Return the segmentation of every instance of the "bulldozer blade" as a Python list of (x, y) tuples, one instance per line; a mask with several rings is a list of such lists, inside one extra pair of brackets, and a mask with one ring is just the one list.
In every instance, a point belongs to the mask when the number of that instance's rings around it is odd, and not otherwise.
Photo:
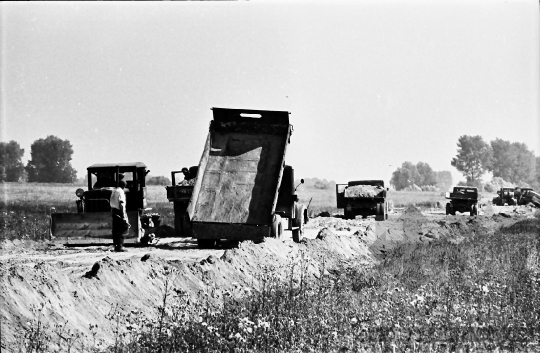
[[(112, 217), (110, 212), (95, 212), (91, 213), (51, 213), (51, 237), (53, 241), (70, 244), (112, 244)], [(128, 219), (131, 226), (128, 233), (125, 237), (125, 243), (139, 242), (139, 216), (137, 211), (128, 212)]]

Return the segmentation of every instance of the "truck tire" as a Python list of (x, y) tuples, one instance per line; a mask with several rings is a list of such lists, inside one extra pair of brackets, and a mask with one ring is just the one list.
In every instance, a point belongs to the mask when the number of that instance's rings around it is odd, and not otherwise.
[(470, 216), (474, 216), (474, 205), (471, 205), (470, 208)]
[(473, 205), (473, 212), (475, 216), (478, 215), (478, 207), (475, 203), (475, 205)]
[(376, 215), (375, 219), (376, 221), (380, 221), (384, 220), (384, 214), (383, 205), (382, 203), (378, 203), (376, 206)]
[(274, 214), (272, 222), (271, 231), (271, 237), (276, 239), (281, 240), (283, 235), (283, 228), (280, 215)]
[(450, 210), (450, 205), (448, 202), (446, 205), (446, 215), (449, 215), (451, 211)]
[(215, 248), (216, 244), (216, 240), (214, 239), (197, 239), (198, 247), (202, 249), (210, 249)]
[(306, 207), (303, 205), (296, 204), (295, 207), (295, 219), (293, 223), (293, 226), (298, 228), (292, 231), (293, 239), (294, 242), (298, 243), (302, 240), (304, 233), (304, 224), (305, 226), (307, 216), (306, 215)]

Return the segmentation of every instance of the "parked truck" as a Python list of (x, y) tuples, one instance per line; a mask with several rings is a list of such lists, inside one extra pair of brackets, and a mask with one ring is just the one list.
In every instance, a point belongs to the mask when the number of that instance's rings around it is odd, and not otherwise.
[(351, 181), (346, 184), (336, 184), (337, 209), (344, 209), (344, 219), (355, 219), (357, 215), (364, 218), (368, 216), (375, 215), (375, 220), (380, 221), (388, 219), (388, 205), (386, 198), (388, 188), (384, 188), (384, 180), (362, 180), (358, 181)]
[[(294, 169), (284, 163), (293, 128), (289, 123), (289, 112), (283, 111), (212, 108), (213, 115), (189, 205), (187, 211), (191, 233), (201, 248), (212, 248), (222, 239), (263, 241), (267, 237), (282, 238), (285, 228), (292, 230), (293, 240), (298, 242), (302, 239), (304, 226), (307, 221), (307, 211), (304, 205), (299, 204), (294, 183)], [(283, 226), (285, 218), (287, 226)]]
[(112, 223), (111, 208), (109, 202), (113, 188), (117, 187), (120, 180), (124, 180), (127, 185), (125, 189), (126, 201), (126, 209), (129, 222), (131, 226), (124, 243), (144, 243), (149, 239), (144, 235), (151, 232), (160, 224), (160, 214), (144, 214), (148, 210), (146, 196), (146, 176), (149, 171), (143, 162), (131, 163), (95, 164), (87, 167), (88, 187), (86, 191), (81, 188), (77, 189), (75, 193), (78, 198), (76, 201), (77, 213), (69, 212), (56, 212), (55, 207), (51, 208), (50, 234), (55, 241), (69, 244), (112, 243)]
[(478, 189), (475, 187), (459, 186), (454, 187), (452, 192), (446, 192), (446, 199), (450, 200), (446, 205), (446, 215), (454, 215), (458, 212), (469, 212), (471, 216), (478, 215)]
[[(176, 236), (181, 237), (190, 237), (191, 235), (189, 224), (189, 216), (187, 213), (187, 208), (191, 199), (196, 178), (198, 171), (198, 166), (193, 166), (189, 168), (184, 168), (180, 171), (172, 171), (171, 174), (172, 186), (167, 186), (166, 190), (168, 201), (173, 202), (174, 212), (174, 227)], [(176, 175), (183, 172), (184, 179), (177, 183)]]
[(498, 206), (502, 206), (507, 205), (511, 206), (516, 204), (516, 200), (514, 198), (515, 187), (501, 187), (499, 191), (497, 191), (497, 196), (492, 200), (492, 204)]

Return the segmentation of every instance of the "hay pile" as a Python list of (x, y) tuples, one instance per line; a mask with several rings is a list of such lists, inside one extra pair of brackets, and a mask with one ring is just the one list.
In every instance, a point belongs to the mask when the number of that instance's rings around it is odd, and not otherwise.
[(360, 198), (364, 197), (368, 198), (377, 197), (383, 197), (385, 191), (384, 187), (379, 186), (365, 185), (359, 185), (355, 186), (347, 186), (344, 191), (344, 197), (349, 198)]

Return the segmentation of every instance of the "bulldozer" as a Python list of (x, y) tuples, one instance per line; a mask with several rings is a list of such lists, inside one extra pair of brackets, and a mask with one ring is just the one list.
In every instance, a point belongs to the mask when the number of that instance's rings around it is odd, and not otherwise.
[(143, 162), (130, 163), (95, 164), (87, 167), (88, 187), (86, 191), (81, 188), (77, 189), (75, 193), (78, 198), (76, 201), (77, 213), (66, 213), (56, 212), (55, 207), (51, 208), (50, 217), (50, 235), (52, 240), (66, 244), (112, 244), (112, 226), (111, 207), (109, 202), (113, 189), (118, 186), (119, 180), (124, 180), (127, 184), (125, 189), (126, 201), (126, 209), (129, 222), (131, 226), (128, 233), (125, 237), (125, 244), (136, 243), (146, 244), (150, 240), (148, 236), (160, 225), (160, 214), (145, 214), (151, 209), (147, 208), (146, 191), (146, 175), (150, 172)]
[(507, 205), (512, 206), (516, 204), (516, 200), (514, 198), (514, 194), (515, 190), (514, 187), (501, 187), (501, 189), (496, 193), (499, 195), (492, 199), (492, 204), (498, 206), (503, 206), (507, 204)]

